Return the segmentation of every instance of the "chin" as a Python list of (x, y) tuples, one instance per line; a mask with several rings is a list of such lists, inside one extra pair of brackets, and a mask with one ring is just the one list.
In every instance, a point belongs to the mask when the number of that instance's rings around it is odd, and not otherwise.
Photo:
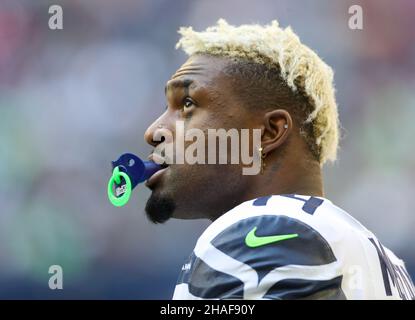
[(172, 218), (175, 211), (176, 205), (173, 199), (167, 196), (163, 196), (160, 192), (153, 191), (151, 195), (146, 204), (145, 211), (147, 216), (150, 221), (156, 224), (159, 223), (163, 223)]
[[(158, 181), (149, 186), (152, 191), (151, 195), (147, 202), (145, 210), (150, 221), (154, 223), (163, 223), (171, 218), (188, 220), (189, 219), (196, 219), (207, 218), (207, 211), (212, 200), (210, 196), (208, 206), (204, 195), (207, 192), (205, 183), (208, 179), (204, 177), (194, 170), (185, 170), (182, 166), (180, 172), (177, 167), (170, 168), (166, 173), (162, 175)], [(205, 193), (200, 195), (200, 192)]]

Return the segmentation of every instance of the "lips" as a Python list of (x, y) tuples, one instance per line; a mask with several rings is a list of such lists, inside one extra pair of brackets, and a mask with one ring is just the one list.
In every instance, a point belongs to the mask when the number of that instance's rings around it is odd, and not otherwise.
[(162, 177), (167, 170), (169, 170), (169, 168), (168, 166), (158, 171), (154, 174), (147, 180), (145, 184), (148, 188), (153, 189), (160, 181)]
[(169, 169), (169, 165), (166, 163), (166, 159), (161, 156), (154, 153), (152, 153), (148, 158), (150, 159), (149, 160), (153, 161), (159, 164), (162, 168), (162, 169), (153, 174), (146, 182), (146, 186), (151, 189), (158, 184), (162, 177), (165, 172)]

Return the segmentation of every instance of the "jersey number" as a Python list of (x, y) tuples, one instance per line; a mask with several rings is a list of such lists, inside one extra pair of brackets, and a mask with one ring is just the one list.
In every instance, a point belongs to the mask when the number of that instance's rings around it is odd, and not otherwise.
[[(313, 215), (316, 210), (324, 201), (325, 200), (317, 198), (312, 196), (307, 200), (306, 200), (297, 196), (293, 194), (282, 194), (284, 195), (279, 195), (281, 196), (290, 198), (305, 202), (302, 208), (303, 211), (311, 215)], [(264, 206), (266, 205), (268, 201), (272, 196), (265, 196), (257, 199), (253, 202), (254, 207), (255, 206)]]

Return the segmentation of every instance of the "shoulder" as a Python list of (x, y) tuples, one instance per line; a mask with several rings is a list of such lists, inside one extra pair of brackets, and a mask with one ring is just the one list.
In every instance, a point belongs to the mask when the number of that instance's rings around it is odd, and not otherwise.
[[(355, 267), (359, 266), (366, 284), (364, 293), (369, 297), (373, 296), (372, 279), (381, 279), (385, 269), (379, 269), (379, 260), (386, 259), (386, 268), (392, 262), (403, 266), (402, 262), (386, 249), (379, 245), (374, 235), (356, 220), (325, 198), (295, 195), (274, 196), (263, 197), (245, 202), (226, 213), (211, 224), (200, 237), (194, 249), (194, 258), (187, 283), (196, 296), (203, 297), (235, 298), (240, 297), (247, 299), (295, 299), (306, 298), (343, 299), (347, 297), (361, 297), (363, 290), (351, 289), (347, 285), (354, 276)], [(372, 270), (378, 270), (376, 278)], [(385, 258), (383, 250), (388, 254)]]
[[(293, 287), (292, 297), (309, 296), (324, 289), (337, 297), (343, 295), (340, 289), (341, 272), (331, 246), (318, 229), (315, 222), (311, 223), (298, 212), (305, 204), (308, 211), (312, 211), (311, 207), (315, 207), (322, 201), (307, 199), (301, 203), (299, 209), (293, 204), (291, 199), (282, 200), (280, 196), (267, 199), (261, 198), (246, 202), (233, 209), (215, 221), (200, 237), (194, 251), (196, 256), (213, 270), (233, 277), (243, 283), (245, 298), (269, 297), (276, 298), (289, 298), (291, 293), (282, 288), (287, 285)], [(203, 274), (195, 270), (194, 276)]]
[(202, 244), (220, 238), (225, 239), (246, 235), (252, 228), (257, 227), (256, 231), (259, 235), (268, 233), (273, 234), (290, 230), (294, 233), (301, 232), (302, 238), (308, 240), (325, 238), (321, 233), (327, 233), (325, 229), (336, 229), (336, 232), (343, 228), (345, 224), (340, 222), (329, 226), (331, 219), (327, 219), (328, 216), (336, 216), (336, 211), (342, 211), (325, 198), (289, 194), (289, 195), (266, 196), (247, 201), (237, 206), (223, 215), (211, 224), (205, 231), (199, 239), (198, 243)]
[(318, 231), (322, 229), (320, 220), (312, 217), (315, 209), (323, 203), (323, 199), (311, 197), (307, 199), (296, 200), (291, 197), (277, 196), (269, 196), (248, 201), (236, 207), (211, 224), (199, 239), (195, 251), (201, 254), (212, 246), (221, 252), (243, 263), (253, 266), (251, 262), (260, 263), (264, 259), (273, 259), (273, 267), (291, 264), (318, 265), (330, 263), (336, 260), (327, 239)]

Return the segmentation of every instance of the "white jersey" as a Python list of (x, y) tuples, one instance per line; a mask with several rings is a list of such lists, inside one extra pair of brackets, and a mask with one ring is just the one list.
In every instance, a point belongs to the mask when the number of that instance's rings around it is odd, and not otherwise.
[(415, 289), (402, 261), (380, 243), (376, 237), (356, 220), (325, 198), (290, 194), (264, 197), (242, 203), (213, 222), (200, 237), (188, 261), (184, 264), (175, 289), (173, 299), (415, 299)]

